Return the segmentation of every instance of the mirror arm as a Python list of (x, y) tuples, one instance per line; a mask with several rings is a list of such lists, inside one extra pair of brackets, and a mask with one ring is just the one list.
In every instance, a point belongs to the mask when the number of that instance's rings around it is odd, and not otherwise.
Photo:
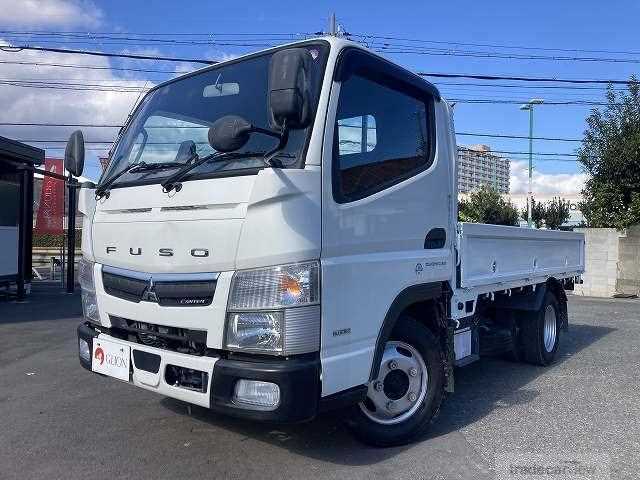
[(274, 160), (275, 155), (281, 151), (286, 145), (288, 141), (289, 131), (287, 127), (287, 122), (285, 118), (282, 124), (282, 128), (280, 132), (277, 132), (269, 130), (259, 129), (253, 130), (270, 135), (279, 139), (278, 144), (271, 150), (264, 155), (264, 162), (267, 166), (271, 167), (282, 168), (282, 163), (278, 160)]
[(280, 139), (282, 137), (283, 133), (282, 131), (278, 131), (267, 129), (266, 129), (252, 125), (249, 131), (251, 133), (256, 132), (254, 133), (259, 133), (276, 138)]

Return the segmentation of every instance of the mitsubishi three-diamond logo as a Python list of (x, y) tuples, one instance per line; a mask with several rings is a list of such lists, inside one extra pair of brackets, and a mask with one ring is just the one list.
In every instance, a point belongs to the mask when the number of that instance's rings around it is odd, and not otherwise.
[(145, 290), (142, 295), (142, 296), (141, 300), (146, 301), (158, 303), (158, 298), (154, 289), (154, 285), (153, 280), (154, 279), (150, 278), (149, 283), (149, 285)]

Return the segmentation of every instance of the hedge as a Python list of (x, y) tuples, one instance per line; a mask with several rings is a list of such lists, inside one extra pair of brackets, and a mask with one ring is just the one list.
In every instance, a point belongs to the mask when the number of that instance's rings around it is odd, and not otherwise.
[[(63, 245), (66, 245), (66, 239), (64, 235), (60, 234), (41, 234), (34, 231), (32, 239), (33, 239), (33, 248), (58, 248)], [(77, 230), (76, 233), (75, 244), (78, 249), (81, 245), (81, 240), (82, 234), (81, 230)]]

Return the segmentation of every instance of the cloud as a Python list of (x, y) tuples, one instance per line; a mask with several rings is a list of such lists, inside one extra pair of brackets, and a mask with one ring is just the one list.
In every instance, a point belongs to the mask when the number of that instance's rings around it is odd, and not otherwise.
[(71, 26), (96, 27), (102, 23), (103, 13), (91, 0), (18, 0), (0, 0), (0, 24), (15, 26), (49, 26), (66, 27)]
[[(208, 59), (217, 61), (222, 62), (235, 59), (244, 54), (243, 53), (237, 54), (228, 52), (221, 49), (213, 47), (207, 49), (198, 56), (200, 58)], [(197, 68), (201, 68), (203, 65), (197, 65)]]
[[(564, 173), (554, 174), (544, 173), (534, 170), (532, 180), (533, 194), (579, 194), (583, 187), (587, 178), (586, 174), (580, 173), (568, 174)], [(510, 164), (510, 193), (515, 194), (528, 192), (528, 162), (512, 160)]]
[[(5, 84), (0, 87), (0, 122), (18, 123), (91, 124), (122, 124), (139, 96), (137, 91), (126, 92), (85, 90), (73, 90), (42, 88), (29, 88)], [(110, 61), (106, 58), (26, 51), (12, 53), (0, 51), (0, 60), (12, 62), (73, 64), (104, 68), (92, 69), (61, 68), (44, 65), (27, 65), (3, 64), (1, 79), (12, 79), (112, 86), (143, 87), (145, 80), (126, 80), (112, 71)], [(18, 140), (65, 140), (76, 127), (34, 127), (0, 126), (0, 135)], [(117, 133), (117, 128), (88, 128), (83, 130), (87, 141), (112, 141)], [(87, 159), (87, 176), (96, 178), (99, 172), (97, 157), (105, 154), (107, 150), (95, 151), (96, 145), (88, 144)], [(45, 149), (48, 156), (62, 156), (64, 143), (43, 144), (33, 144)], [(154, 85), (148, 82), (147, 87)], [(0, 38), (0, 43), (6, 42)]]

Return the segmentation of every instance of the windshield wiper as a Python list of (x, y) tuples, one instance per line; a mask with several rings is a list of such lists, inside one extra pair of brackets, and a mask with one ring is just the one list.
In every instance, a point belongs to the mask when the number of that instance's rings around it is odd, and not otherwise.
[(127, 173), (135, 173), (144, 171), (159, 170), (163, 169), (183, 167), (184, 164), (179, 162), (174, 162), (154, 163), (148, 164), (144, 162), (130, 164), (122, 170), (101, 184), (96, 188), (95, 195), (97, 201), (105, 195), (107, 199), (109, 195), (109, 187), (118, 179)]
[(261, 157), (270, 152), (258, 151), (248, 151), (246, 152), (229, 152), (223, 153), (217, 152), (201, 158), (196, 157), (191, 159), (192, 163), (188, 163), (181, 169), (161, 183), (162, 187), (164, 193), (168, 193), (174, 190), (177, 192), (181, 191), (182, 185), (179, 180), (183, 179), (188, 172), (206, 163), (211, 163), (234, 160), (245, 158), (257, 157)]

